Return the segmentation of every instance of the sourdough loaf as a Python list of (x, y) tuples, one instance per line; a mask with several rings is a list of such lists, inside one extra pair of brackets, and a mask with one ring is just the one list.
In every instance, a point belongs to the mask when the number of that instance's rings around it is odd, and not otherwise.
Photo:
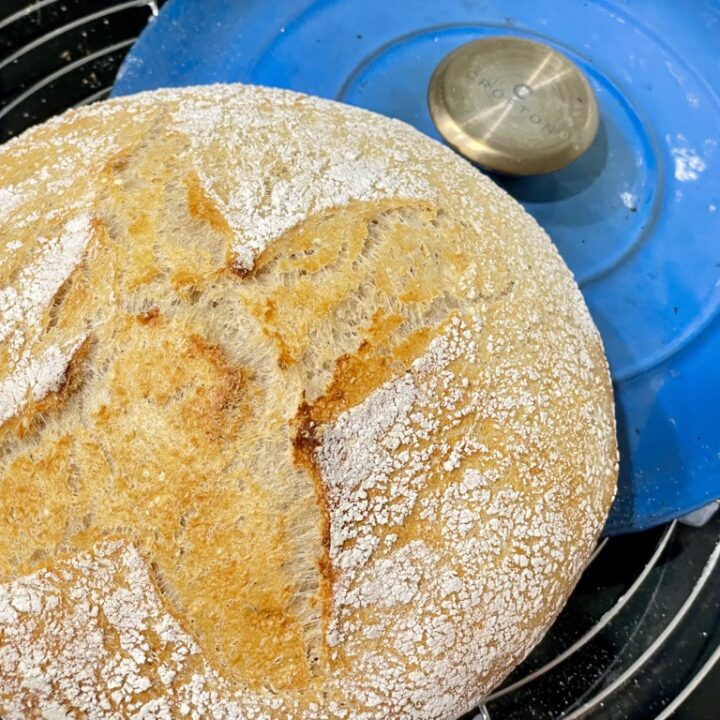
[(259, 87), (219, 86), (154, 92), (71, 111), (0, 147), (0, 713), (5, 718), (432, 719), (451, 720), (473, 706), (531, 650), (560, 610), (595, 544), (614, 493), (617, 457), (611, 387), (602, 345), (575, 283), (547, 236), (516, 202), (452, 152), (399, 122), (328, 101)]

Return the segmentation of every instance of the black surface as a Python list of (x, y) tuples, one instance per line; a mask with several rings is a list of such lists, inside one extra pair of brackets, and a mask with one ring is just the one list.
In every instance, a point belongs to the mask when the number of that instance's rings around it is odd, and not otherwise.
[[(152, 15), (149, 6), (139, 4), (86, 22), (81, 19), (119, 5), (117, 0), (57, 0), (43, 3), (0, 0), (0, 22), (30, 7), (31, 12), (0, 28), (0, 142), (92, 96), (101, 97), (110, 87), (120, 63), (131, 43)], [(488, 704), (492, 720), (555, 720), (594, 695), (626, 669), (666, 627), (687, 599), (720, 535), (720, 514), (700, 530), (677, 525), (662, 557), (620, 613), (573, 657), (523, 688)], [(647, 720), (654, 717), (681, 691), (720, 642), (720, 571), (713, 573), (678, 629), (633, 677), (586, 717), (596, 720)], [(507, 682), (512, 682), (543, 666), (583, 635), (626, 594), (653, 553), (665, 529), (610, 540), (585, 575), (549, 635)], [(673, 716), (679, 720), (720, 720), (720, 669), (718, 665)], [(20, 51), (20, 57), (7, 64), (7, 58)], [(29, 44), (38, 42), (37, 46), (21, 53)], [(106, 53), (107, 47), (124, 45)]]

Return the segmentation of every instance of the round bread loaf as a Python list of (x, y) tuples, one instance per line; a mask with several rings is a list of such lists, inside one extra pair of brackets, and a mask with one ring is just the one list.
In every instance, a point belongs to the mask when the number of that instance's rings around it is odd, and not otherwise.
[(5, 718), (413, 719), (452, 720), (473, 706), (528, 653), (556, 617), (594, 547), (614, 493), (617, 459), (611, 385), (601, 342), (573, 279), (546, 235), (515, 201), (452, 152), (397, 121), (331, 102), (277, 90), (224, 86), (154, 92), (72, 111), (0, 147), (0, 714)]

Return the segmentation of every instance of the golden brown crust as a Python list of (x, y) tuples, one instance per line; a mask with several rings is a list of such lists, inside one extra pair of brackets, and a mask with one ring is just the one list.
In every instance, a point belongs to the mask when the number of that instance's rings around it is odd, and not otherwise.
[(617, 457), (610, 381), (600, 340), (572, 278), (543, 232), (510, 198), (454, 155), (403, 125), (359, 110), (279, 91), (240, 86), (164, 91), (70, 112), (0, 149), (0, 503), (0, 699), (4, 718), (43, 712), (60, 716), (134, 717), (323, 718), (452, 720), (497, 683), (533, 646), (559, 611), (591, 551), (614, 493)]

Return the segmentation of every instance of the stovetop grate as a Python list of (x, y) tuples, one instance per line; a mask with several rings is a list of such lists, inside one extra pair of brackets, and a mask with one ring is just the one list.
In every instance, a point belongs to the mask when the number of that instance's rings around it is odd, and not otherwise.
[[(522, 666), (486, 702), (486, 714), (466, 718), (569, 720), (580, 718), (628, 718), (664, 720), (683, 707), (688, 698), (720, 662), (720, 629), (717, 622), (720, 605), (720, 584), (716, 570), (720, 561), (720, 520), (716, 518), (703, 528), (691, 528), (676, 522), (642, 534), (606, 539), (600, 544), (570, 601), (547, 637)], [(695, 707), (685, 717), (714, 719), (720, 716), (717, 703)]]
[[(676, 523), (640, 534), (602, 540), (571, 599), (544, 641), (478, 711), (468, 714), (464, 720), (574, 720), (581, 717), (596, 720), (665, 720), (672, 717), (696, 720), (720, 719), (720, 703), (713, 685), (720, 680), (720, 543), (720, 514), (700, 529)], [(68, 108), (107, 98), (119, 65), (147, 22), (156, 15), (163, 3), (138, 0), (43, 0), (32, 2), (5, 0), (0, 8), (0, 142)]]

